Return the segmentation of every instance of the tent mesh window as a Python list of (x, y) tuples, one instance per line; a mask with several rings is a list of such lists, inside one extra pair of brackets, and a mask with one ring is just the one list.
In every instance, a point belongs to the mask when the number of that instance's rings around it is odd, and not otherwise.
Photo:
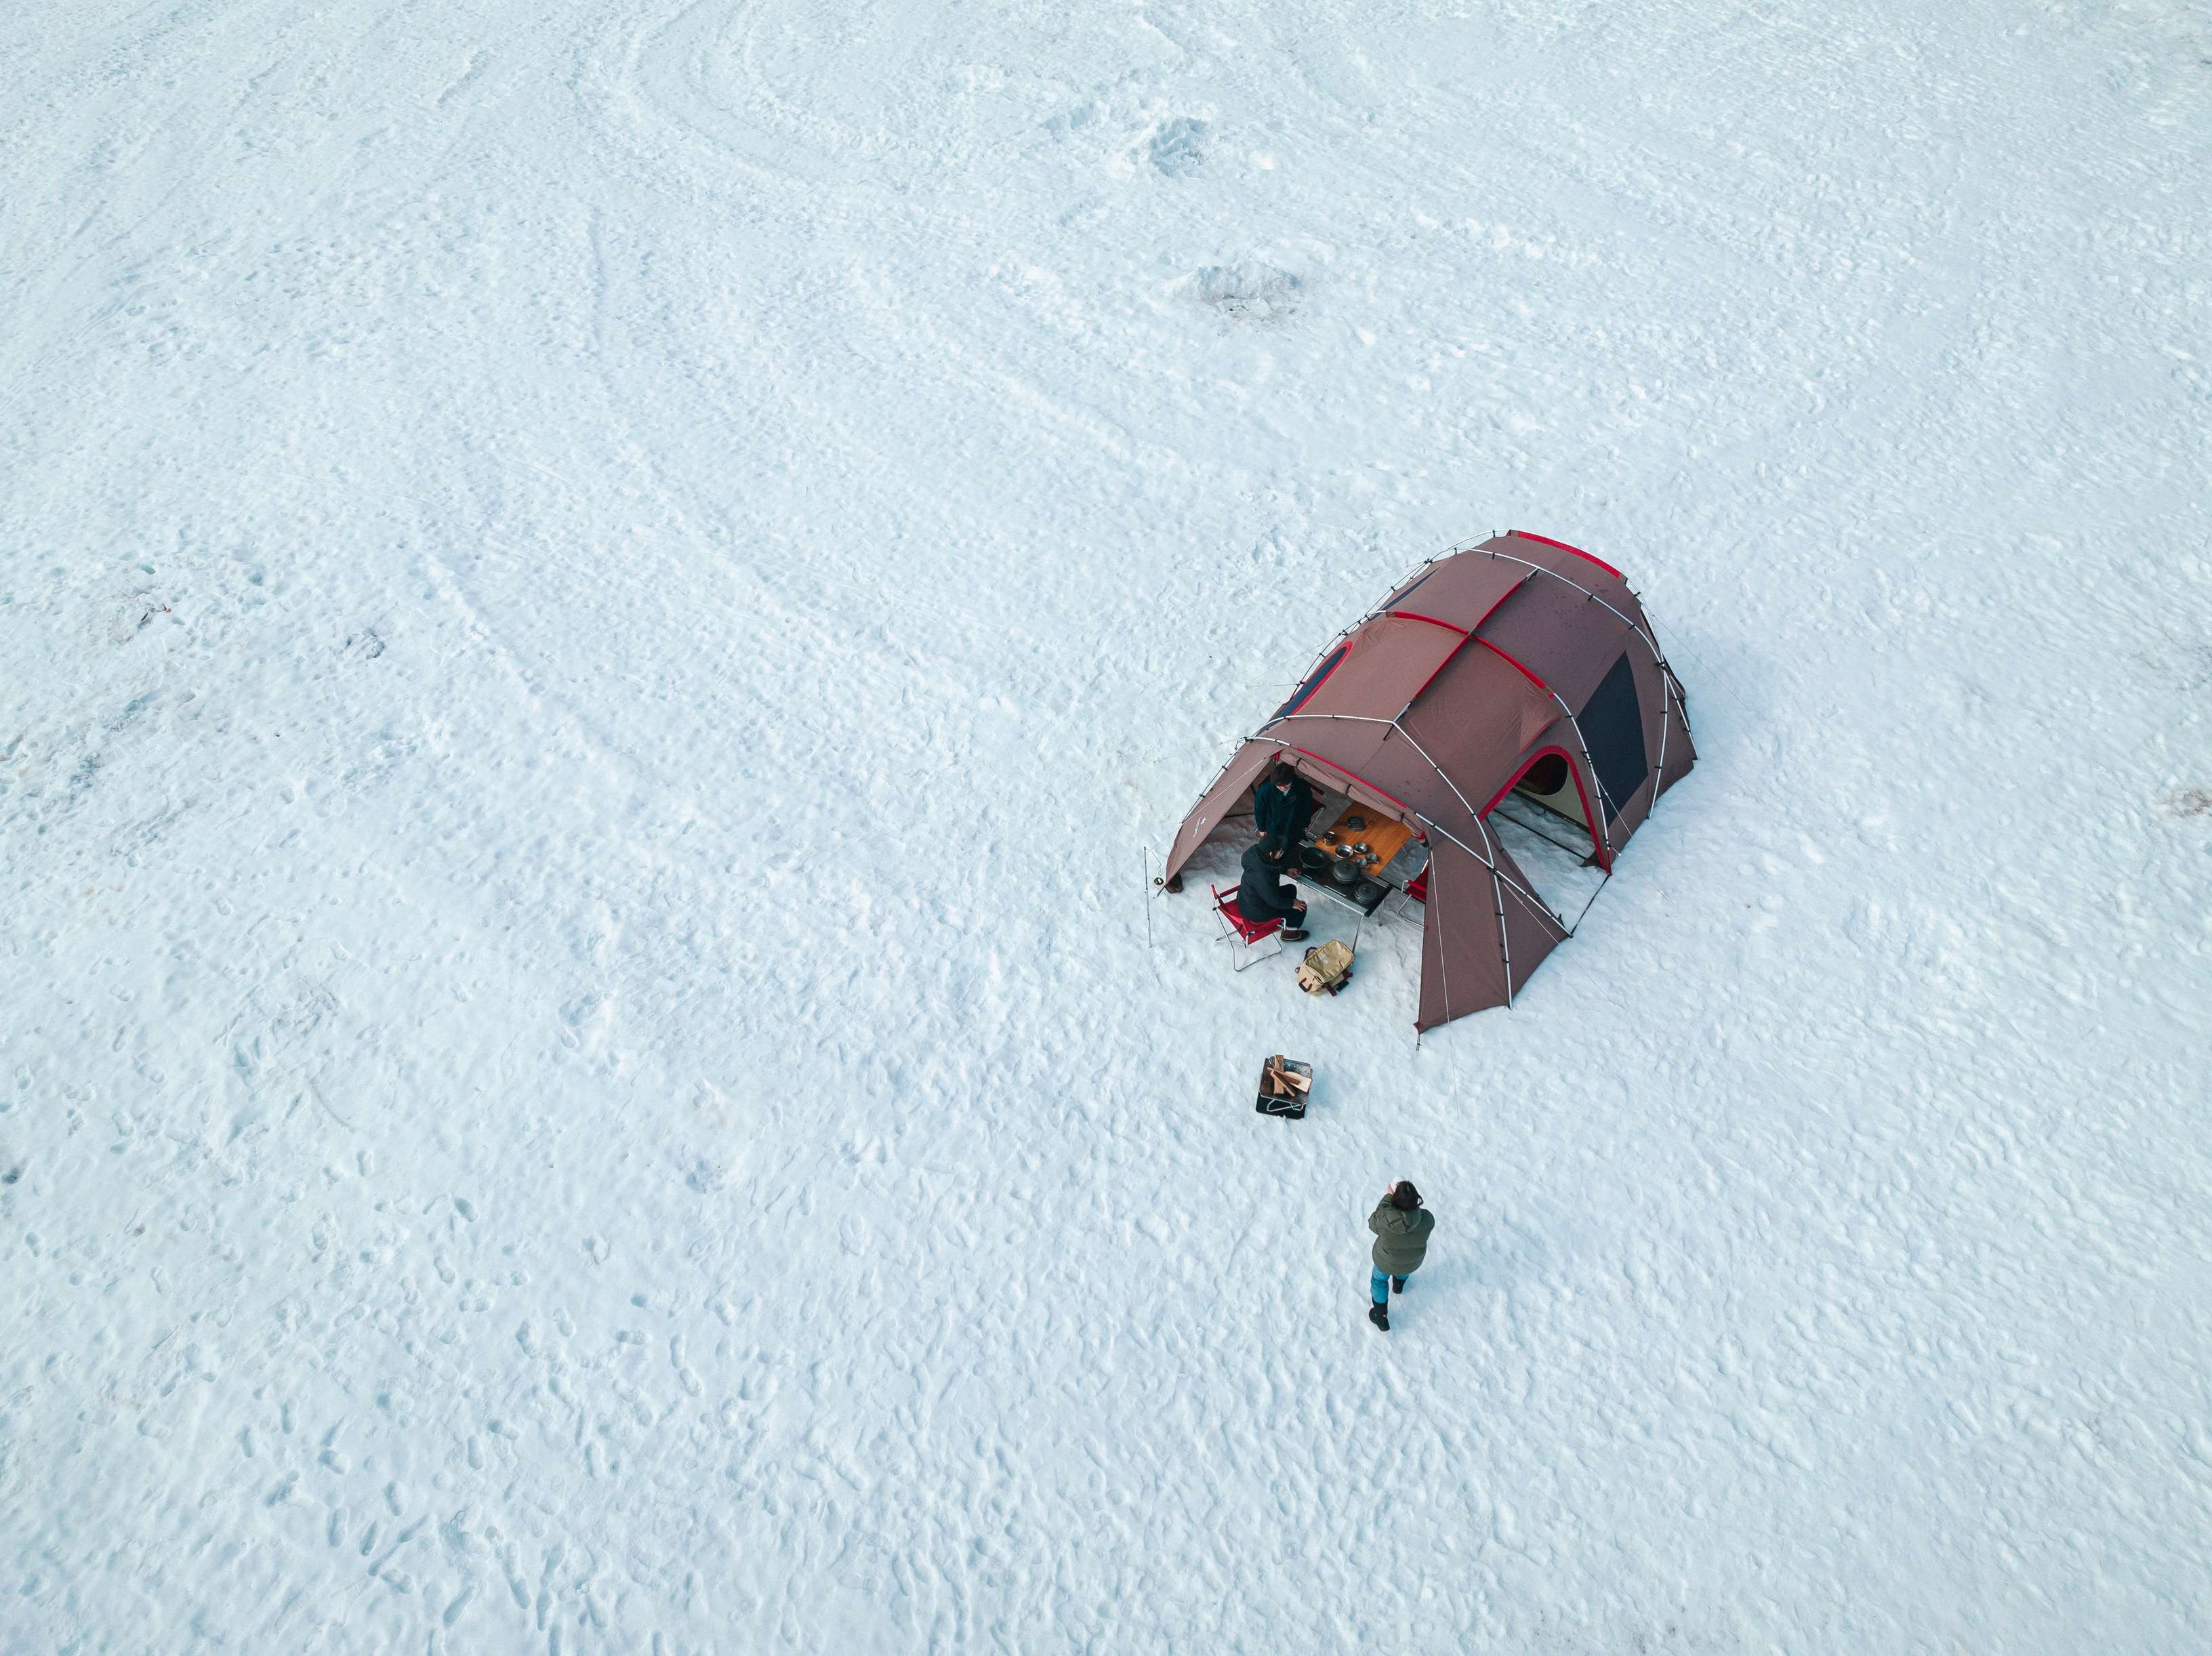
[(1612, 667), (1577, 718), (1604, 798), (1606, 817), (1609, 824), (1644, 780), (1648, 773), (1642, 717), (1630, 658), (1625, 652)]

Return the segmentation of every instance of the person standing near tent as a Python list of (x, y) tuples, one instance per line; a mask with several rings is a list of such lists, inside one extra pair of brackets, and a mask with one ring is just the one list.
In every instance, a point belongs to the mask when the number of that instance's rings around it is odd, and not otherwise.
[(1279, 919), (1285, 926), (1280, 935), (1286, 941), (1298, 941), (1308, 935), (1303, 925), (1307, 906), (1297, 895), (1295, 887), (1284, 882), (1281, 876), (1285, 853), (1271, 840), (1263, 840), (1243, 852), (1237, 901), (1238, 910), (1250, 921), (1261, 923)]
[(1370, 1321), (1381, 1331), (1389, 1331), (1388, 1301), (1390, 1292), (1404, 1293), (1409, 1275), (1421, 1265), (1435, 1221), (1411, 1180), (1400, 1180), (1390, 1188), (1370, 1215), (1368, 1226), (1376, 1237), (1371, 1252)]
[(1310, 786), (1287, 762), (1278, 762), (1255, 796), (1255, 822), (1263, 843), (1272, 842), (1293, 854), (1303, 840), (1316, 805)]

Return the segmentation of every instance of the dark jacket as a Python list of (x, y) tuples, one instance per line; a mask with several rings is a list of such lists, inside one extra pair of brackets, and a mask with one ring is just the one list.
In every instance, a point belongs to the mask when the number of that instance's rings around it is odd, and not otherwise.
[(1377, 1205), (1370, 1217), (1369, 1227), (1376, 1237), (1370, 1253), (1375, 1268), (1394, 1277), (1406, 1276), (1423, 1264), (1427, 1241), (1435, 1222), (1433, 1215), (1423, 1207), (1407, 1210), (1397, 1209), (1387, 1198)]
[(1295, 888), (1285, 883), (1279, 872), (1264, 860), (1261, 846), (1254, 846), (1244, 852), (1242, 860), (1243, 873), (1238, 892), (1239, 912), (1258, 924), (1274, 919), (1292, 920), (1297, 899)]
[(1255, 797), (1255, 822), (1263, 841), (1273, 840), (1292, 850), (1301, 842), (1316, 807), (1311, 788), (1303, 777), (1293, 779), (1286, 792), (1278, 789), (1271, 780), (1262, 782)]

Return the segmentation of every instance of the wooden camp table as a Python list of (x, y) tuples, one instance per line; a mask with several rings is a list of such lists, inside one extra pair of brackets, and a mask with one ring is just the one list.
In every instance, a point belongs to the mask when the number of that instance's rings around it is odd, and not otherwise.
[[(1333, 859), (1337, 848), (1364, 842), (1370, 848), (1370, 856), (1364, 864), (1363, 877), (1383, 886), (1371, 904), (1360, 904), (1351, 889), (1336, 884), (1325, 872), (1317, 874), (1300, 868), (1291, 876), (1298, 884), (1327, 901), (1354, 912), (1362, 921), (1374, 915), (1394, 889), (1382, 878), (1382, 871), (1414, 837), (1412, 827), (1395, 820), (1377, 817), (1357, 805), (1348, 808), (1328, 829), (1311, 843)], [(1367, 818), (1367, 825), (1355, 831), (1346, 827), (1346, 818), (1356, 815)]]
[[(1313, 843), (1334, 859), (1339, 848), (1364, 842), (1373, 853), (1365, 866), (1367, 879), (1380, 879), (1384, 868), (1413, 836), (1413, 829), (1404, 822), (1388, 818), (1379, 818), (1357, 805), (1346, 810), (1330, 828)], [(1364, 818), (1366, 825), (1358, 830), (1346, 829), (1346, 821), (1355, 815)]]

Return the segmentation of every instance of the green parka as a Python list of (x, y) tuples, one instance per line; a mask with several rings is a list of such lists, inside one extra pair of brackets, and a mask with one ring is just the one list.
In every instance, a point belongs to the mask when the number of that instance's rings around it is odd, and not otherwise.
[(1406, 1210), (1398, 1209), (1386, 1198), (1376, 1207), (1369, 1218), (1369, 1228), (1376, 1236), (1371, 1253), (1374, 1267), (1394, 1277), (1406, 1276), (1423, 1264), (1428, 1238), (1435, 1224), (1434, 1216), (1424, 1207)]

